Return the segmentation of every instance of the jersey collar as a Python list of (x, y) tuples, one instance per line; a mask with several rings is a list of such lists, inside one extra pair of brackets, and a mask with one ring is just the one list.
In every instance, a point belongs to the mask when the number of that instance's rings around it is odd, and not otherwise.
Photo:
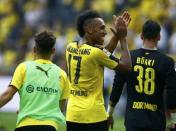
[(45, 64), (49, 64), (53, 63), (49, 60), (43, 59), (38, 59), (34, 61), (36, 62)]
[(153, 50), (157, 50), (157, 48), (156, 47), (152, 48), (149, 48), (142, 46), (142, 49)]

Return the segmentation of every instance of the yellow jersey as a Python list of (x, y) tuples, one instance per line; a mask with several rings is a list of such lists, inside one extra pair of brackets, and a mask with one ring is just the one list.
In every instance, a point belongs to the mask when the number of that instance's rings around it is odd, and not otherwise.
[[(15, 71), (11, 82), (10, 85), (14, 86), (18, 91), (21, 88), (25, 80), (26, 66), (24, 63), (21, 63), (16, 69)], [(17, 126), (17, 128), (19, 127), (33, 125), (50, 125), (54, 127), (58, 130), (58, 129), (62, 129), (66, 127), (62, 127), (62, 125), (58, 125), (57, 122), (50, 120), (43, 120), (45, 121), (38, 120), (28, 117), (26, 118), (20, 122)], [(61, 77), (62, 78), (58, 79), (58, 83), (60, 81), (61, 88), (62, 92), (61, 99), (68, 99), (69, 94), (68, 81), (67, 76), (65, 72), (66, 71), (61, 70)], [(45, 64), (53, 63), (51, 61), (42, 59), (39, 59), (34, 61), (40, 63), (47, 63)]]
[(69, 80), (70, 94), (67, 106), (66, 120), (69, 121), (79, 123), (93, 123), (103, 121), (107, 119), (107, 115), (104, 104), (103, 93), (103, 85), (104, 71), (104, 67), (109, 67), (107, 68), (113, 69), (119, 64), (113, 60), (110, 59), (101, 49), (91, 46), (87, 44), (83, 44), (79, 46), (75, 43), (71, 43), (67, 46), (66, 51), (66, 57), (68, 69), (68, 76)]

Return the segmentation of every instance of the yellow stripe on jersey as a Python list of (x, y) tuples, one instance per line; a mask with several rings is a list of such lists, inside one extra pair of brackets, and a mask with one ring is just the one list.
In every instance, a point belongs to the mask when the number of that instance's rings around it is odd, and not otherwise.
[(113, 69), (118, 65), (118, 63), (110, 59), (103, 51), (98, 48), (90, 46), (86, 44), (79, 46), (75, 43), (72, 43), (67, 46), (66, 53), (66, 57), (68, 69), (70, 88), (70, 95), (67, 107), (67, 111), (66, 120), (68, 121), (80, 123), (90, 123), (102, 121), (107, 119), (107, 115), (105, 110), (103, 96), (102, 92), (103, 88), (104, 66)]
[(27, 117), (27, 119), (26, 117), (23, 121), (22, 120), (18, 126), (17, 124), (17, 128), (25, 126), (34, 125), (50, 125), (54, 127), (57, 131), (66, 131), (66, 127), (64, 126), (63, 125), (63, 124), (58, 125), (58, 123), (54, 121), (50, 120), (42, 120), (44, 121), (34, 119), (32, 118)]
[[(24, 82), (25, 78), (26, 69), (26, 65), (23, 63), (21, 63), (16, 69), (15, 71), (11, 82), (10, 85), (12, 85), (18, 89), (19, 91), (22, 86)], [(19, 127), (30, 125), (50, 125), (56, 128), (57, 130), (58, 126), (57, 123), (51, 120), (44, 121), (38, 120), (37, 120), (30, 118), (27, 117), (27, 118), (20, 122), (19, 125), (16, 126)], [(60, 81), (61, 86), (62, 90), (62, 94), (60, 99), (67, 99), (69, 96), (69, 89), (67, 76), (65, 72), (66, 71), (61, 70), (61, 78), (57, 81)], [(52, 63), (51, 61), (42, 59), (37, 59), (39, 60), (35, 60), (35, 62), (42, 63), (48, 63), (46, 64)]]

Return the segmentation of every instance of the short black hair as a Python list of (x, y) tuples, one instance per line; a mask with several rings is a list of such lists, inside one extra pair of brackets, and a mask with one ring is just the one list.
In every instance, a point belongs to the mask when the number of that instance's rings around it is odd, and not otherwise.
[(101, 18), (100, 14), (97, 12), (93, 10), (87, 10), (85, 11), (78, 16), (77, 19), (76, 26), (77, 24), (77, 30), (80, 36), (80, 37), (84, 37), (85, 33), (84, 29), (84, 25), (87, 20), (97, 18)]
[(152, 20), (147, 20), (144, 24), (142, 30), (142, 32), (144, 39), (152, 39), (157, 37), (161, 30), (161, 29), (160, 25), (156, 22)]
[(52, 32), (47, 31), (43, 31), (41, 32), (38, 34), (37, 34), (34, 36), (35, 44), (36, 47), (38, 52), (41, 54), (46, 54), (51, 53), (51, 51), (54, 46), (56, 41), (56, 37), (54, 36)]

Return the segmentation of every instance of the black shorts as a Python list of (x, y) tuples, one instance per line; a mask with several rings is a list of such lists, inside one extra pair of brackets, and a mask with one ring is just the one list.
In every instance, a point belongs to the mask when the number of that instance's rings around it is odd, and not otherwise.
[(126, 131), (165, 131), (165, 129), (156, 129), (146, 128), (132, 127), (126, 127)]
[(176, 131), (176, 128), (172, 129), (168, 130), (170, 131)]
[(53, 126), (47, 125), (32, 125), (28, 126), (23, 126), (15, 129), (15, 131), (56, 131), (56, 130)]
[(107, 121), (98, 122), (94, 123), (89, 123), (87, 124), (83, 123), (79, 123), (71, 122), (67, 121), (67, 131), (96, 131), (94, 130), (99, 131), (108, 131)]

